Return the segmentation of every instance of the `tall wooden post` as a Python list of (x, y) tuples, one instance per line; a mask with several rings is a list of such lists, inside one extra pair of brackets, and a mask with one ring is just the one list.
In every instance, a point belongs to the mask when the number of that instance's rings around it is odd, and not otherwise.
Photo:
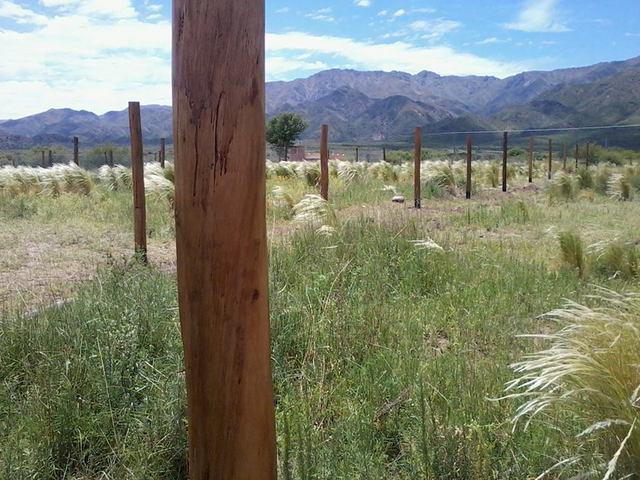
[(529, 153), (528, 151), (529, 156), (528, 161), (528, 181), (529, 183), (533, 183), (533, 175), (534, 153), (534, 137), (530, 137), (529, 142)]
[(189, 427), (189, 476), (191, 480), (239, 479), (272, 480), (276, 478), (275, 422), (270, 360), (266, 223), (265, 139), (265, 0), (173, 0), (173, 79), (174, 143), (176, 162), (176, 232), (179, 305), (185, 360)]
[(79, 138), (77, 137), (73, 137), (73, 160), (76, 165), (79, 165)]
[(329, 167), (328, 163), (329, 155), (328, 141), (329, 137), (329, 125), (323, 124), (321, 128), (320, 162), (321, 173), (320, 178), (320, 183), (321, 197), (327, 201), (329, 198)]
[(47, 167), (47, 163), (45, 157), (45, 150), (42, 150), (41, 153), (41, 164), (43, 168), (45, 168)]
[(129, 102), (129, 114), (131, 149), (131, 155), (133, 194), (134, 218), (134, 232), (135, 252), (145, 264), (147, 259), (146, 220), (146, 209), (144, 179), (143, 146), (141, 121), (140, 104), (137, 102)]
[(383, 161), (385, 162), (387, 161), (386, 148), (387, 147), (383, 147)]
[(567, 169), (567, 161), (568, 153), (567, 144), (565, 143), (563, 143), (563, 169), (566, 173)]
[(422, 129), (418, 126), (415, 130), (414, 147), (414, 205), (416, 209), (421, 209), (421, 171), (422, 149)]
[(579, 144), (576, 144), (575, 149), (575, 164), (576, 170), (578, 169), (579, 165)]
[(114, 167), (114, 161), (113, 150), (109, 150), (108, 160), (108, 164), (110, 167)]
[(160, 143), (160, 162), (161, 168), (165, 169), (166, 157), (166, 140), (165, 138), (161, 138)]
[(472, 192), (472, 162), (473, 150), (472, 152), (473, 144), (473, 140), (471, 134), (467, 138), (467, 145), (466, 168), (466, 198), (471, 200)]
[(508, 132), (504, 132), (503, 137), (503, 153), (502, 176), (502, 191), (507, 193), (508, 170)]
[(54, 151), (50, 150), (48, 152), (48, 165), (49, 167), (53, 167), (53, 152)]
[(550, 181), (552, 177), (553, 161), (553, 141), (550, 137), (549, 142), (549, 151), (548, 158), (549, 156), (548, 163), (548, 178)]
[(356, 147), (355, 150), (355, 159), (356, 163), (359, 162), (359, 147)]

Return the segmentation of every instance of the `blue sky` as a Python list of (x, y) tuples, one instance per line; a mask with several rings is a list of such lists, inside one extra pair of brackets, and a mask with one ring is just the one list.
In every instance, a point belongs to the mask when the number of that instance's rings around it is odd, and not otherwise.
[[(640, 56), (640, 0), (506, 0), (496, 1), (458, 0), (325, 0), (315, 1), (267, 0), (267, 76), (269, 80), (286, 80), (307, 76), (326, 68), (351, 68), (365, 70), (400, 70), (412, 73), (429, 70), (442, 74), (508, 76), (525, 70), (561, 68)], [(166, 104), (170, 103), (170, 24), (171, 2), (167, 0), (0, 0), (0, 118), (14, 118), (52, 108), (68, 107), (102, 112), (125, 107), (128, 100)]]

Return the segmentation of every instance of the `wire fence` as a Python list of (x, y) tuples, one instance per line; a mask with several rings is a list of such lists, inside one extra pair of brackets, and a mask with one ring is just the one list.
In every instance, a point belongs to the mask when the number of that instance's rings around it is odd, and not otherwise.
[[(551, 141), (551, 152), (555, 157), (588, 158), (594, 163), (603, 162), (621, 163), (632, 162), (637, 154), (621, 147), (640, 144), (640, 124), (578, 127), (536, 128), (507, 130), (509, 157), (517, 159), (528, 153), (532, 141), (534, 159), (548, 158), (549, 152), (549, 141)], [(66, 164), (77, 161), (80, 166), (90, 169), (116, 164), (130, 166), (130, 151), (128, 147), (115, 145), (85, 146), (80, 142), (77, 160), (75, 156), (72, 141), (67, 145), (43, 146), (19, 150), (0, 150), (0, 165), (18, 165), (47, 167), (57, 164)], [(473, 144), (473, 161), (489, 161), (503, 157), (503, 131), (491, 130), (464, 130), (435, 132), (425, 129), (422, 134), (425, 160), (432, 159), (459, 161), (466, 160), (467, 140), (471, 136)], [(396, 163), (413, 160), (413, 132), (408, 132), (406, 138), (395, 141), (376, 142), (344, 141), (329, 143), (330, 159), (372, 163), (384, 161)], [(319, 135), (317, 140), (303, 141), (285, 150), (267, 145), (267, 160), (275, 162), (286, 160), (293, 161), (318, 161), (320, 157)], [(159, 162), (161, 158), (161, 145), (153, 144), (144, 149), (144, 162)], [(165, 161), (173, 161), (173, 145), (166, 144)]]

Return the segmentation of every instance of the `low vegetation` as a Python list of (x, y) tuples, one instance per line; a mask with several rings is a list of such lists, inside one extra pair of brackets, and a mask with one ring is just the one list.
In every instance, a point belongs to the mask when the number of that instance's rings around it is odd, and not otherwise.
[[(267, 164), (268, 219), (271, 231), (270, 268), (272, 351), (276, 400), (280, 476), (285, 479), (380, 478), (390, 479), (631, 478), (640, 471), (638, 342), (640, 302), (636, 294), (640, 270), (638, 180), (635, 167), (602, 166), (557, 174), (548, 183), (543, 163), (536, 161), (535, 186), (528, 188), (526, 164), (514, 163), (508, 171), (512, 193), (501, 194), (501, 164), (491, 161), (474, 163), (474, 201), (464, 201), (465, 171), (461, 162), (429, 160), (423, 164), (423, 184), (428, 196), (422, 213), (390, 202), (392, 196), (411, 198), (411, 164), (331, 162), (330, 202), (317, 196), (318, 164), (281, 162)], [(172, 263), (147, 268), (111, 254), (93, 281), (82, 283), (56, 307), (4, 309), (0, 326), (0, 479), (187, 479), (184, 377)], [(0, 237), (16, 232), (79, 231), (71, 246), (115, 232), (131, 236), (131, 171), (119, 166), (92, 172), (65, 166), (51, 172), (21, 167), (0, 169)], [(146, 166), (150, 244), (160, 241), (172, 246), (173, 167)], [(45, 185), (60, 185), (57, 193)]]

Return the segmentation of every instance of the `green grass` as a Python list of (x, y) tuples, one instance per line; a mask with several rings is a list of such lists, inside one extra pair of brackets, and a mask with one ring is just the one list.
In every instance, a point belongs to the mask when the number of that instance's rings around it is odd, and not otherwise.
[[(329, 240), (304, 229), (285, 242), (276, 242), (271, 249), (271, 314), (281, 473), (292, 478), (429, 478), (527, 478), (537, 475), (568, 453), (563, 438), (540, 428), (513, 432), (508, 419), (517, 405), (512, 401), (494, 402), (511, 376), (508, 365), (520, 357), (524, 345), (514, 338), (515, 333), (537, 331), (535, 317), (559, 304), (564, 296), (580, 297), (585, 287), (573, 272), (551, 272), (544, 264), (528, 264), (507, 255), (503, 247), (469, 241), (462, 250), (446, 233), (434, 238), (446, 251), (419, 250), (409, 241), (424, 238), (427, 233), (417, 224), (398, 220), (384, 227), (362, 218), (345, 223)], [(176, 316), (174, 276), (134, 266), (114, 266), (82, 290), (74, 302), (29, 318), (5, 318), (0, 327), (0, 474), (5, 478), (95, 478), (102, 471), (102, 478), (184, 478), (185, 430), (181, 347)]]
[[(619, 291), (638, 288), (639, 256), (634, 242), (640, 237), (640, 202), (621, 202), (601, 195), (558, 202), (546, 195), (488, 193), (471, 202), (450, 198), (429, 198), (422, 213), (388, 204), (391, 194), (381, 189), (390, 183), (411, 199), (411, 183), (405, 178), (392, 183), (371, 178), (348, 181), (332, 177), (331, 194), (335, 231), (319, 235), (316, 226), (300, 226), (291, 221), (291, 206), (318, 189), (293, 178), (269, 178), (267, 192), (280, 185), (289, 197), (284, 205), (268, 202), (269, 225), (289, 228), (284, 235), (272, 239), (270, 253), (271, 316), (280, 477), (287, 479), (531, 479), (577, 451), (599, 458), (610, 452), (594, 443), (578, 444), (573, 437), (590, 426), (568, 409), (553, 414), (553, 429), (537, 421), (528, 429), (514, 428), (510, 420), (524, 399), (497, 400), (514, 374), (509, 366), (540, 345), (516, 337), (522, 333), (547, 333), (552, 325), (537, 317), (563, 304), (565, 298), (586, 302), (596, 283)], [(94, 281), (80, 285), (71, 303), (32, 315), (4, 314), (0, 318), (0, 479), (186, 479), (186, 431), (184, 383), (174, 275), (158, 269), (111, 262)], [(107, 191), (99, 185), (87, 196), (64, 194), (56, 198), (28, 194), (0, 200), (0, 221), (5, 231), (83, 231), (76, 241), (87, 242), (113, 231), (131, 234), (131, 200), (129, 191)], [(599, 250), (582, 252), (592, 261), (593, 276), (582, 278), (574, 268), (562, 268), (563, 253), (557, 234), (566, 231), (576, 232), (587, 247), (598, 243)], [(148, 197), (148, 217), (152, 240), (173, 241), (171, 204), (162, 197)], [(444, 249), (423, 249), (417, 241), (431, 239)], [(568, 477), (581, 471), (566, 469)]]

